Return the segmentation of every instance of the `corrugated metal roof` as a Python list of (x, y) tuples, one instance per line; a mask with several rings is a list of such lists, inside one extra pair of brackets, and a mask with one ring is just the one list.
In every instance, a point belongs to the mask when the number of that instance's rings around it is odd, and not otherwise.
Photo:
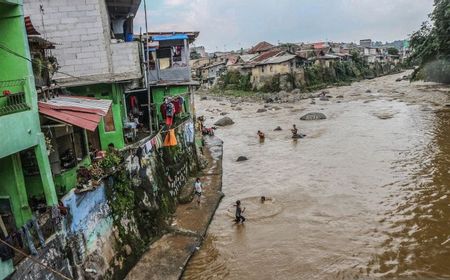
[(286, 55), (276, 56), (269, 58), (264, 61), (257, 64), (258, 65), (275, 64), (283, 63), (284, 62), (289, 61), (297, 57), (296, 55), (288, 54)]
[(111, 100), (102, 100), (94, 98), (67, 96), (60, 96), (44, 102), (44, 101), (38, 102), (39, 113), (63, 122), (87, 129), (91, 131), (95, 131), (102, 117), (107, 115), (110, 109), (112, 102)]
[(30, 16), (25, 16), (24, 18), (26, 29), (27, 35), (40, 35), (40, 34), (34, 27), (31, 21)]
[(112, 100), (106, 100), (86, 97), (72, 96), (60, 96), (55, 98), (51, 99), (46, 102), (39, 102), (50, 106), (55, 109), (60, 109), (71, 110), (68, 108), (73, 108), (79, 111), (98, 114), (102, 116), (106, 115), (112, 103)]

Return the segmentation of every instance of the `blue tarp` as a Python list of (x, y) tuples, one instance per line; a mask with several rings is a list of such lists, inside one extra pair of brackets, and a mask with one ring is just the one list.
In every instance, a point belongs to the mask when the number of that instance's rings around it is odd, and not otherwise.
[(173, 35), (158, 35), (152, 36), (152, 40), (155, 41), (160, 41), (177, 40), (181, 40), (188, 39), (188, 36), (185, 34), (175, 34)]

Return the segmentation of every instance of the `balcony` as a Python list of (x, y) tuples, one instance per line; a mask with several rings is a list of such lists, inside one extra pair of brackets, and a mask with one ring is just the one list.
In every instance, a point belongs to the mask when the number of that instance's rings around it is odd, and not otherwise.
[(23, 79), (18, 80), (0, 81), (0, 116), (2, 116), (24, 111), (29, 110), (30, 107), (26, 100), (26, 96), (24, 91), (24, 87), (25, 80)]
[[(168, 82), (189, 82), (191, 79), (191, 72), (189, 67), (180, 67), (176, 68), (171, 68), (159, 70), (159, 74), (157, 70), (151, 70), (149, 74), (149, 78), (150, 82), (157, 82), (161, 81)], [(158, 73), (159, 75), (159, 80), (158, 77)]]

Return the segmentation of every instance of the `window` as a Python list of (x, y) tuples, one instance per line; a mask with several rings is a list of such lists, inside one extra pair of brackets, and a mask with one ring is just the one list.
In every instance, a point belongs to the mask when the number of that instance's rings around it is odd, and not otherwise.
[(263, 74), (264, 72), (264, 67), (266, 66), (262, 66), (261, 71)]
[(107, 114), (108, 115), (104, 116), (105, 132), (110, 132), (115, 131), (114, 119), (113, 116), (112, 109), (110, 109)]

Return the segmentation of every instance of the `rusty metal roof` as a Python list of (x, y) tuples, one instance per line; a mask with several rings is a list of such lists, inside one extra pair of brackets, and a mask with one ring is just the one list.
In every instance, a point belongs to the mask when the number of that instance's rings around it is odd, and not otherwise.
[(102, 100), (94, 98), (73, 96), (60, 96), (46, 101), (39, 101), (38, 103), (39, 113), (51, 118), (92, 131), (95, 131), (102, 117), (107, 115), (111, 107), (112, 101), (110, 100)]
[(258, 44), (251, 48), (248, 52), (250, 54), (258, 53), (267, 51), (275, 47), (275, 46), (265, 41), (259, 43)]

